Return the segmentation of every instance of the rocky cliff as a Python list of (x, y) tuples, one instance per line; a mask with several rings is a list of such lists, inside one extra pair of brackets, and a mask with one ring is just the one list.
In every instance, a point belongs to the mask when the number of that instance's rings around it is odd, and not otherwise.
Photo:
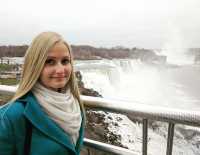
[[(90, 139), (106, 143), (123, 147), (127, 148), (121, 144), (120, 139), (121, 139), (121, 135), (118, 135), (116, 134), (110, 130), (109, 129), (109, 124), (110, 123), (106, 122), (106, 114), (107, 116), (108, 112), (103, 113), (97, 109), (86, 108), (86, 115), (87, 119), (86, 122), (85, 137)], [(77, 70), (76, 75), (80, 91), (82, 95), (97, 97), (101, 97), (103, 96), (93, 89), (85, 88), (83, 81), (82, 83), (82, 76), (80, 72), (78, 71)], [(84, 148), (81, 153), (81, 155), (110, 155), (110, 153), (101, 152), (92, 148), (84, 147)], [(117, 126), (118, 126), (117, 122), (112, 125)]]

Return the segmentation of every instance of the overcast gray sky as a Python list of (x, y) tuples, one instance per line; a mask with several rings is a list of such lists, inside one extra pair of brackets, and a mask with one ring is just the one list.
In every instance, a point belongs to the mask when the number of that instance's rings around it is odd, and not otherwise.
[(86, 44), (98, 47), (126, 46), (127, 47), (154, 48), (162, 48), (167, 46), (176, 47), (200, 47), (200, 0), (69, 0), (16, 0), (1, 0), (0, 11), (0, 45), (14, 45), (29, 44), (35, 35), (43, 31), (55, 31), (60, 33), (72, 44)]

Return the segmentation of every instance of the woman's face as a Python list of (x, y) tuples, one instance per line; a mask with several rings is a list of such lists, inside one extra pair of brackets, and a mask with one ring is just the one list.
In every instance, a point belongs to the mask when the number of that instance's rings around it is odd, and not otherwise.
[(64, 88), (68, 82), (70, 78), (72, 70), (72, 67), (70, 61), (70, 54), (68, 49), (64, 43), (60, 42), (58, 43), (56, 43), (50, 51), (49, 50), (48, 56), (43, 69), (39, 78), (40, 83), (47, 88), (56, 91), (58, 91), (59, 88)]

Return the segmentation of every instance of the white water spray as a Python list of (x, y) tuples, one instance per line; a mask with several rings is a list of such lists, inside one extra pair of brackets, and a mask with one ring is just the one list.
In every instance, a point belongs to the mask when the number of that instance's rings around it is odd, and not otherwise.
[(167, 63), (171, 64), (180, 65), (189, 65), (194, 63), (194, 56), (189, 55), (187, 54), (188, 50), (187, 42), (185, 40), (183, 34), (179, 28), (172, 24), (169, 24), (168, 27), (166, 39), (166, 43), (164, 44), (161, 52), (162, 54), (167, 56)]

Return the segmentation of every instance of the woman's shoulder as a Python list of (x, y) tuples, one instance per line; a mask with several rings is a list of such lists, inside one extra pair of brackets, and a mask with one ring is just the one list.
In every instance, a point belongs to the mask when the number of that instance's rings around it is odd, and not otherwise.
[(6, 104), (0, 107), (0, 118), (1, 120), (5, 119), (5, 117), (9, 118), (10, 119), (19, 119), (17, 118), (22, 117), (24, 111), (24, 107), (23, 103), (18, 101), (13, 101), (15, 102), (9, 102)]
[[(3, 138), (5, 141), (5, 143), (9, 142), (8, 146), (11, 142), (14, 142), (14, 133), (24, 134), (24, 125), (23, 127), (24, 121), (23, 113), (24, 109), (23, 104), (19, 102), (8, 102), (8, 103), (0, 107), (0, 137), (1, 141)], [(16, 130), (17, 127), (19, 130)], [(20, 130), (20, 132), (15, 132), (18, 131)]]

